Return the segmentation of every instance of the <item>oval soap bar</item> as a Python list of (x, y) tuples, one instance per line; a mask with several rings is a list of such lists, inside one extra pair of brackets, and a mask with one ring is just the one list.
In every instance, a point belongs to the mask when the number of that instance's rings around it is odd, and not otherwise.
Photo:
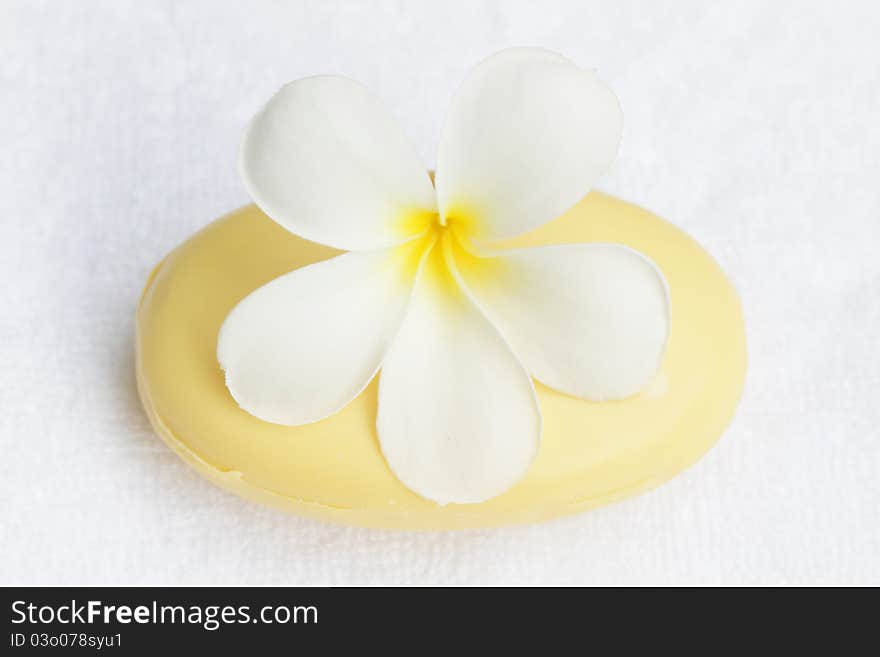
[(216, 357), (217, 333), (227, 313), (248, 293), (279, 275), (339, 253), (292, 235), (251, 205), (215, 221), (170, 253), (151, 274), (137, 310), (137, 381), (143, 404), (157, 433), (182, 458), (206, 478), (242, 496), (304, 516), (353, 525), (416, 530), (473, 528), (539, 521), (596, 507), (656, 486), (693, 463), (717, 441), (734, 413), (744, 383), (746, 356), (743, 319), (736, 292), (714, 260), (685, 233), (645, 210), (594, 191), (567, 213), (532, 233), (504, 243), (505, 248), (572, 242), (611, 242), (627, 244), (653, 259), (666, 276), (670, 290), (672, 314), (671, 337), (661, 370), (652, 384), (636, 396), (621, 401), (592, 402), (575, 399), (536, 384), (545, 426), (539, 453), (528, 475), (505, 494), (481, 504), (440, 506), (411, 492), (395, 478), (381, 455), (376, 435), (377, 381), (373, 381), (362, 394), (339, 413), (321, 422), (293, 428), (266, 423), (241, 410), (227, 391)]

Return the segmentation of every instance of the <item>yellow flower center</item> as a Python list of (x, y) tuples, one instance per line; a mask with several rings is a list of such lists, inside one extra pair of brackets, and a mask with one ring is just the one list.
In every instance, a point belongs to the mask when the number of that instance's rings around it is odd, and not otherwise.
[(420, 267), (426, 288), (437, 293), (451, 306), (456, 306), (466, 300), (456, 275), (456, 270), (468, 279), (494, 277), (502, 265), (497, 259), (484, 257), (486, 253), (471, 238), (475, 214), (461, 211), (451, 212), (443, 220), (438, 213), (418, 210), (407, 213), (399, 224), (401, 235), (420, 235), (396, 250), (397, 256), (404, 258), (405, 275), (415, 277)]

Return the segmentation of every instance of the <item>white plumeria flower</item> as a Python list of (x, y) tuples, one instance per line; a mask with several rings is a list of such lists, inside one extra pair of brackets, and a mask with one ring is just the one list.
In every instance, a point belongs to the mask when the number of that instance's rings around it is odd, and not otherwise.
[(436, 503), (479, 503), (505, 491), (525, 475), (539, 448), (543, 421), (531, 377), (562, 393), (590, 400), (618, 399), (636, 393), (656, 375), (670, 330), (668, 295), (664, 277), (650, 260), (624, 245), (573, 244), (507, 251), (487, 251), (485, 244), (532, 230), (574, 206), (614, 159), (621, 135), (621, 114), (616, 97), (594, 74), (553, 53), (530, 48), (501, 51), (475, 67), (463, 83), (446, 118), (437, 160), (435, 184), (387, 113), (362, 86), (346, 78), (325, 75), (292, 82), (279, 91), (249, 125), (241, 148), (240, 169), (249, 194), (267, 215), (297, 235), (351, 252), (285, 274), (251, 293), (230, 312), (219, 334), (218, 355), (230, 392), (242, 408), (265, 421), (287, 425), (309, 424), (334, 414), (356, 397), (380, 370), (377, 433), (386, 462), (405, 486)]

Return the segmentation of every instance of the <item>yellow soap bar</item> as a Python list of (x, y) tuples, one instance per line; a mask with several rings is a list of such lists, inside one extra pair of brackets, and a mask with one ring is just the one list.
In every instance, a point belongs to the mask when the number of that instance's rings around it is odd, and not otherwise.
[(593, 402), (576, 399), (535, 384), (544, 421), (541, 448), (527, 476), (505, 494), (480, 504), (440, 506), (411, 492), (396, 479), (381, 455), (376, 434), (377, 380), (338, 414), (320, 422), (293, 428), (265, 423), (239, 408), (228, 392), (216, 356), (217, 334), (226, 315), (245, 295), (279, 275), (339, 253), (292, 235), (251, 205), (215, 221), (170, 253), (151, 274), (137, 310), (137, 378), (141, 398), (155, 430), (179, 456), (210, 480), (242, 496), (304, 516), (350, 525), (419, 530), (459, 529), (535, 522), (603, 505), (658, 485), (693, 463), (714, 444), (730, 421), (741, 393), (747, 366), (743, 318), (735, 290), (714, 260), (688, 235), (646, 210), (594, 191), (567, 213), (539, 229), (503, 245), (518, 247), (574, 242), (615, 242), (637, 249), (655, 261), (667, 279), (671, 297), (672, 320), (669, 347), (655, 381), (639, 394), (621, 401)]

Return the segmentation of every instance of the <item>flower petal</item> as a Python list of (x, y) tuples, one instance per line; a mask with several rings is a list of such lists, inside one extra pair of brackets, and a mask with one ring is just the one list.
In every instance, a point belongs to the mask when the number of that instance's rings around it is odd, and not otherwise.
[(229, 313), (219, 333), (217, 357), (226, 374), (226, 386), (242, 408), (261, 419), (278, 424), (295, 425), (317, 421), (335, 413), (357, 396), (374, 376), (403, 319), (420, 257), (425, 247), (420, 241), (386, 251), (349, 253), (290, 272), (257, 289), (244, 299)]
[(541, 419), (533, 383), (502, 338), (462, 291), (445, 264), (441, 248), (437, 245), (427, 259), (401, 329), (384, 362), (379, 382), (379, 405), (377, 425), (381, 448), (391, 469), (408, 488), (437, 503), (478, 503), (504, 492), (526, 474), (540, 443)]
[(239, 167), (245, 186), (257, 205), (272, 218), (293, 232), (313, 241), (348, 250), (378, 249), (401, 243), (421, 229), (419, 218), (435, 212), (436, 202), (431, 180), (414, 149), (382, 106), (358, 83), (339, 76), (319, 76), (295, 81), (283, 87), (251, 121), (241, 145)]
[(486, 314), (505, 337), (530, 374), (545, 385), (576, 397), (597, 400), (624, 398), (637, 392), (652, 380), (659, 368), (669, 333), (670, 317), (668, 290), (664, 277), (655, 264), (639, 252), (618, 244), (568, 244), (510, 251), (495, 257), (479, 258), (457, 248), (456, 258), (462, 278)]
[(616, 96), (592, 71), (581, 69), (563, 57), (544, 50), (519, 48), (498, 52), (475, 67), (461, 86), (446, 118), (438, 154), (436, 184), (440, 213), (447, 221), (465, 224), (471, 237), (480, 240), (497, 240), (523, 233), (557, 217), (580, 200), (615, 158), (622, 132), (622, 115)]

